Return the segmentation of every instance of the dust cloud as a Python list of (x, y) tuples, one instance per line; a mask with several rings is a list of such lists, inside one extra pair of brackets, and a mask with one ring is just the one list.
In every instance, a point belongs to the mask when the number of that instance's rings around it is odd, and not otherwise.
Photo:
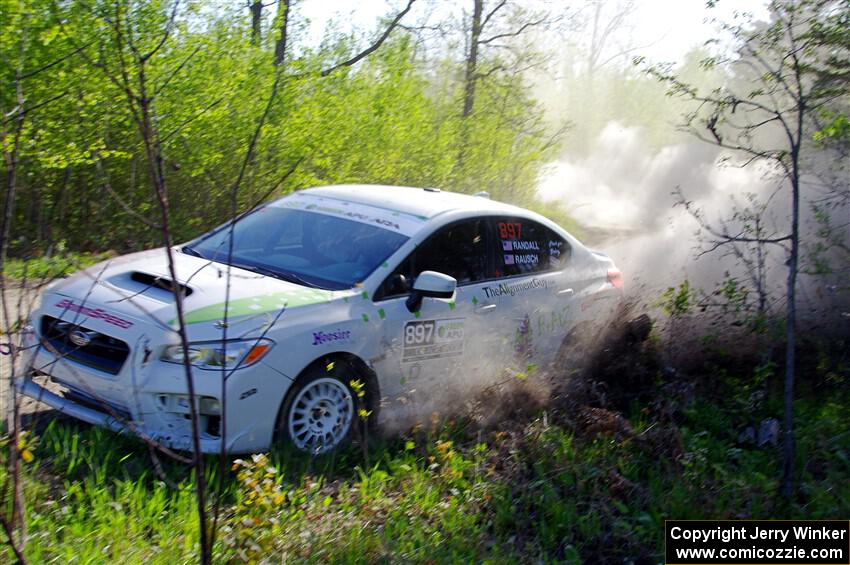
[[(749, 283), (745, 264), (727, 247), (704, 253), (711, 246), (710, 239), (693, 216), (679, 204), (678, 190), (713, 226), (748, 205), (747, 196), (751, 195), (759, 202), (769, 202), (765, 219), (771, 230), (782, 235), (787, 228), (790, 207), (783, 182), (766, 167), (753, 163), (746, 167), (736, 165), (735, 156), (696, 139), (656, 148), (643, 141), (641, 127), (628, 127), (610, 121), (601, 131), (587, 156), (562, 159), (549, 165), (541, 177), (537, 192), (542, 200), (562, 205), (585, 229), (582, 240), (590, 247), (610, 255), (622, 270), (630, 294), (652, 303), (665, 288), (677, 285), (686, 279), (694, 286), (710, 293), (729, 275)], [(841, 281), (841, 258), (836, 256), (832, 264), (838, 268), (832, 275), (808, 276), (805, 267), (798, 282), (802, 305), (801, 316), (819, 317), (829, 313), (837, 324), (850, 325), (850, 292)], [(777, 246), (768, 250), (767, 273), (768, 289), (775, 298), (773, 308), (781, 307), (785, 281), (785, 251)], [(808, 203), (802, 205), (803, 253), (815, 243), (818, 227)], [(740, 223), (733, 220), (728, 226), (729, 233), (736, 233)]]

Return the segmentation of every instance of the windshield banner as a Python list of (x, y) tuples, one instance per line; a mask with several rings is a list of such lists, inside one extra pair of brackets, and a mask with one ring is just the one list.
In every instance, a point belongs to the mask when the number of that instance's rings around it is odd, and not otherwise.
[(341, 217), (390, 230), (409, 237), (418, 231), (425, 220), (416, 216), (403, 212), (333, 199), (309, 195), (294, 194), (271, 205)]

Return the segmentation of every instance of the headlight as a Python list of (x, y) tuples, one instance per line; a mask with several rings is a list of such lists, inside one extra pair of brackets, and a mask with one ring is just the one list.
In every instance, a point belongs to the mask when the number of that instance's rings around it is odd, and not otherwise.
[[(274, 344), (270, 339), (248, 339), (246, 340), (228, 340), (224, 348), (221, 341), (188, 343), (188, 360), (193, 366), (207, 370), (215, 370), (241, 368), (249, 366), (260, 360), (271, 349)], [(182, 345), (167, 346), (160, 360), (172, 363), (184, 364), (184, 354)]]

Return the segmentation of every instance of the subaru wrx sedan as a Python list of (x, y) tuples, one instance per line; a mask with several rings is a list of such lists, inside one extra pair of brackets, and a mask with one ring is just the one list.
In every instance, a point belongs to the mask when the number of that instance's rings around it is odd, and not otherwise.
[(265, 205), (175, 249), (177, 281), (171, 279), (163, 248), (110, 259), (61, 281), (46, 291), (26, 333), (22, 392), (72, 417), (119, 431), (136, 432), (174, 449), (192, 450), (190, 406), (174, 291), (181, 292), (203, 452), (245, 453), (266, 450), (276, 441), (289, 441), (301, 449), (318, 453), (333, 449), (348, 438), (362, 417), (380, 426), (383, 404), (427, 386), (433, 390), (483, 382), (506, 367), (549, 366), (569, 331), (582, 322), (605, 319), (621, 297), (621, 276), (609, 257), (589, 250), (558, 225), (531, 211), (491, 200), (427, 188), (345, 185), (302, 190)]

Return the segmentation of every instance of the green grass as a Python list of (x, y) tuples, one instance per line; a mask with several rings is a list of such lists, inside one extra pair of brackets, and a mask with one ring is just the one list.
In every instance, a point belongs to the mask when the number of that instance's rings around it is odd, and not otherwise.
[(101, 253), (65, 253), (54, 255), (48, 257), (44, 256), (31, 258), (8, 258), (5, 264), (4, 276), (11, 279), (44, 280), (62, 277), (95, 264), (108, 258), (114, 254), (109, 252)]
[[(778, 450), (737, 447), (733, 422), (739, 408), (733, 404), (698, 402), (685, 412), (680, 426), (651, 426), (637, 412), (632, 419), (637, 436), (626, 438), (577, 436), (556, 412), (478, 436), (456, 425), (374, 447), (368, 465), (354, 448), (314, 459), (286, 450), (271, 453), (269, 460), (245, 458), (226, 471), (216, 555), (220, 562), (284, 555), (297, 562), (568, 562), (628, 561), (642, 558), (660, 562), (664, 518), (832, 518), (850, 515), (850, 436), (844, 423), (850, 403), (846, 393), (797, 402), (799, 495), (790, 507), (777, 506)], [(103, 430), (58, 420), (41, 433), (26, 471), (29, 532), (27, 554), (32, 563), (179, 563), (196, 561), (198, 534), (193, 485), (188, 468), (164, 460), (165, 480), (155, 472), (147, 449), (139, 443)], [(207, 481), (216, 481), (215, 458), (209, 458)]]

